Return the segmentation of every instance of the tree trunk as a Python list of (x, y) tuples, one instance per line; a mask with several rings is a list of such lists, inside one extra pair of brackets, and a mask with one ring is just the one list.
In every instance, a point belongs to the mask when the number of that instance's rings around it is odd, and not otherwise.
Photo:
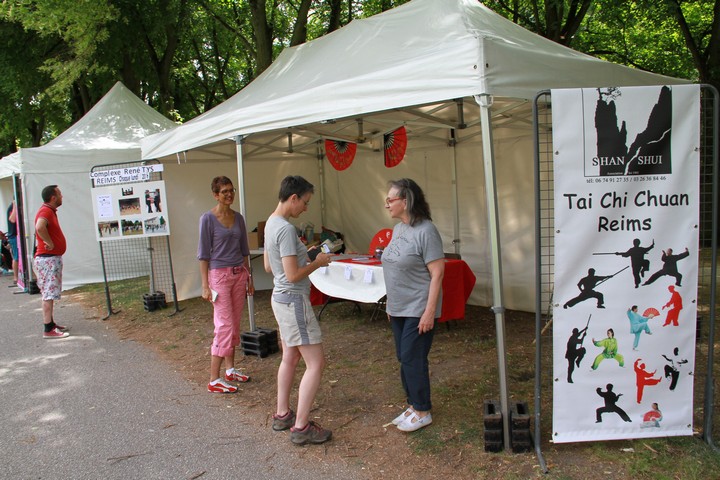
[(311, 4), (311, 0), (302, 0), (302, 1), (298, 9), (298, 13), (293, 30), (290, 46), (295, 46), (307, 42), (307, 27), (308, 15)]
[(341, 24), (341, 12), (342, 0), (330, 0), (330, 8), (329, 21), (328, 25), (327, 34), (340, 28)]
[(266, 4), (265, 0), (251, 0), (248, 2), (251, 12), (251, 22), (255, 36), (256, 46), (256, 58), (255, 78), (272, 64), (272, 28), (268, 23), (266, 11)]

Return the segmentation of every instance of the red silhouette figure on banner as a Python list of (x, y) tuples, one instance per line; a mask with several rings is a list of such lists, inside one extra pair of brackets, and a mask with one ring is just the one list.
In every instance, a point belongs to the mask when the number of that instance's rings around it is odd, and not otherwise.
[(678, 320), (680, 311), (682, 310), (683, 306), (682, 298), (673, 285), (669, 285), (668, 289), (671, 293), (671, 297), (667, 304), (665, 304), (661, 309), (669, 308), (665, 322), (662, 326), (667, 326), (672, 324), (674, 326), (679, 326)]
[(650, 386), (657, 385), (662, 379), (653, 377), (657, 370), (656, 370), (651, 373), (645, 370), (645, 363), (640, 363), (642, 359), (638, 358), (634, 364), (634, 369), (636, 374), (637, 396), (637, 403), (641, 404), (644, 388), (646, 386)]

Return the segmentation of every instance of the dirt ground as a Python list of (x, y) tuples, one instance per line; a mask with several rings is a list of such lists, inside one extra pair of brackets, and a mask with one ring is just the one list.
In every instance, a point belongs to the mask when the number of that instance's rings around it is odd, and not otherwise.
[[(483, 400), (499, 399), (495, 321), (490, 309), (468, 306), (465, 320), (438, 325), (430, 357), (433, 394), (433, 425), (407, 435), (388, 424), (405, 406), (390, 329), (386, 319), (370, 321), (373, 305), (330, 304), (321, 317), (327, 360), (327, 366), (313, 412), (313, 419), (334, 432), (333, 440), (324, 445), (304, 447), (309, 462), (322, 455), (324, 461), (337, 461), (357, 466), (359, 471), (379, 479), (416, 479), (459, 478), (488, 479), (566, 478), (589, 479), (628, 478), (627, 464), (608, 460), (631, 444), (625, 441), (605, 442), (601, 451), (587, 444), (551, 445), (545, 438), (541, 443), (551, 475), (542, 475), (536, 453), (484, 452)], [(154, 349), (186, 378), (204, 387), (208, 381), (209, 347), (213, 330), (211, 305), (195, 298), (180, 304), (181, 311), (173, 315), (170, 308), (148, 313), (134, 305), (119, 305), (120, 312), (105, 320), (123, 338), (138, 341)], [(531, 412), (534, 404), (535, 320), (533, 313), (506, 312), (507, 332), (512, 332), (507, 344), (508, 374), (511, 402), (528, 402)], [(268, 425), (268, 435), (273, 435), (270, 425), (275, 403), (275, 382), (280, 353), (260, 358), (238, 352), (236, 366), (252, 376), (252, 381), (242, 385), (240, 393), (228, 397)], [(84, 303), (89, 317), (99, 320), (106, 315), (104, 299), (100, 292), (85, 292), (69, 294), (69, 300)], [(258, 327), (276, 329), (269, 301), (269, 290), (255, 295), (255, 320)], [(544, 393), (543, 431), (550, 431), (549, 395)], [(551, 369), (549, 346), (545, 346), (544, 368)], [(246, 316), (241, 329), (249, 330)]]

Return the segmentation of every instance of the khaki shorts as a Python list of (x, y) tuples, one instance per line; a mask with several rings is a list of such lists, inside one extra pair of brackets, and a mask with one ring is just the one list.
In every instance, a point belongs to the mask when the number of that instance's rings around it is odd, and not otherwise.
[(273, 293), (271, 304), (280, 332), (282, 338), (286, 346), (291, 347), (306, 345), (322, 344), (322, 336), (320, 327), (311, 305), (309, 295), (305, 295), (282, 293)]

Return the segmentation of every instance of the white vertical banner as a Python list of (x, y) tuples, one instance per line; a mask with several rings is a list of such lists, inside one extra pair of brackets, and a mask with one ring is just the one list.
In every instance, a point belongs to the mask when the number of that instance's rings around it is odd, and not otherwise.
[(692, 434), (699, 235), (700, 90), (698, 85), (552, 90), (551, 95), (553, 117), (555, 250), (553, 332), (553, 441), (558, 443)]

